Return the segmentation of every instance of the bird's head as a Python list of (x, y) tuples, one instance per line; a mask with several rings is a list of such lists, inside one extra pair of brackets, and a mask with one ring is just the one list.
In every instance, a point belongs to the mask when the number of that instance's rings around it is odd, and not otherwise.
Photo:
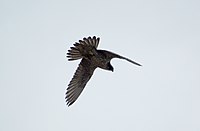
[(113, 67), (110, 63), (110, 61), (107, 65), (107, 70), (112, 71), (113, 73), (114, 69)]

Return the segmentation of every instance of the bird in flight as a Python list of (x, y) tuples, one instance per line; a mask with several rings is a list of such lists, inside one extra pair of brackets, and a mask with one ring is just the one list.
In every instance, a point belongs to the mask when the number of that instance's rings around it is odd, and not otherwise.
[(122, 56), (109, 51), (103, 50), (98, 50), (97, 48), (100, 40), (99, 36), (98, 38), (94, 36), (93, 37), (83, 38), (83, 40), (80, 40), (74, 44), (74, 47), (71, 47), (67, 54), (68, 60), (71, 61), (81, 59), (81, 61), (73, 77), (68, 86), (65, 99), (68, 106), (72, 105), (77, 99), (80, 95), (87, 83), (90, 79), (93, 74), (94, 70), (99, 67), (100, 68), (110, 71), (114, 72), (114, 69), (110, 62), (112, 58), (118, 58), (126, 60), (136, 65), (141, 66), (140, 64), (133, 61), (132, 60)]

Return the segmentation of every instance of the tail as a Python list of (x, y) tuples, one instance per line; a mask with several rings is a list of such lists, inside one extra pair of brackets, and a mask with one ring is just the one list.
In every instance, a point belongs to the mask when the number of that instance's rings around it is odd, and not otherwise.
[(76, 47), (70, 47), (70, 50), (68, 50), (67, 56), (69, 59), (68, 58), (69, 61), (81, 59), (83, 57), (81, 53), (80, 54), (80, 49), (79, 48), (75, 46)]
[(87, 55), (94, 49), (96, 49), (99, 43), (100, 38), (96, 38), (94, 35), (91, 39), (91, 37), (85, 38), (82, 39), (84, 40), (79, 40), (79, 42), (76, 42), (74, 45), (74, 47), (70, 47), (70, 50), (68, 50), (67, 57), (70, 59), (68, 59), (69, 61), (81, 59), (85, 56), (89, 56)]

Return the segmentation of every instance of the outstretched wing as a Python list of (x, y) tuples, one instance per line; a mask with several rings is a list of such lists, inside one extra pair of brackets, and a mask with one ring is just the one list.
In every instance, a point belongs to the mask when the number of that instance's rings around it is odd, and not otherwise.
[(71, 47), (69, 51), (68, 49), (67, 57), (69, 58), (69, 61), (73, 60), (77, 60), (82, 58), (85, 57), (89, 57), (90, 55), (94, 55), (95, 53), (95, 49), (97, 49), (100, 39), (99, 36), (97, 39), (94, 35), (91, 39), (91, 37), (85, 38), (82, 39), (84, 40), (79, 40), (79, 42), (76, 42), (74, 45), (74, 47)]
[(98, 50), (98, 53), (99, 51), (102, 55), (103, 53), (105, 57), (106, 55), (106, 59), (111, 60), (113, 58), (118, 58), (126, 60), (136, 65), (141, 66), (142, 66), (142, 65), (128, 58), (117, 54), (109, 51), (103, 50)]
[(67, 89), (66, 96), (65, 98), (68, 106), (72, 105), (77, 99), (83, 90), (87, 83), (91, 77), (93, 73), (96, 68), (92, 63), (90, 60), (86, 59), (83, 58), (79, 65), (79, 66), (76, 71), (72, 79), (69, 84)]

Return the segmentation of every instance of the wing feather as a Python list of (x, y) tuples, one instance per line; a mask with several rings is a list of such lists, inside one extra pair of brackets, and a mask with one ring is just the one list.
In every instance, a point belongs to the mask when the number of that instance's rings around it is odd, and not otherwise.
[(83, 58), (79, 65), (79, 66), (76, 71), (73, 77), (68, 86), (66, 94), (66, 99), (65, 97), (68, 106), (72, 105), (77, 99), (80, 95), (87, 83), (90, 79), (93, 73), (96, 68), (91, 62), (90, 60), (86, 59)]

